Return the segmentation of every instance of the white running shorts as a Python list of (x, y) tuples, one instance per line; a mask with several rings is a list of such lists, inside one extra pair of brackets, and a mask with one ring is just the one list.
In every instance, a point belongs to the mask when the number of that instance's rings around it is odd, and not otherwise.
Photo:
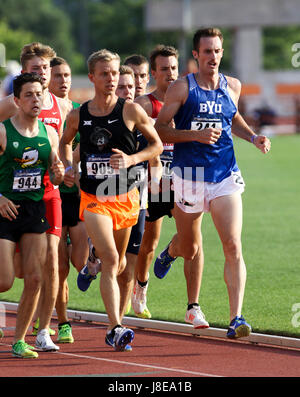
[(179, 177), (174, 172), (173, 177), (173, 184), (175, 195), (175, 203), (183, 212), (189, 213), (210, 212), (210, 202), (217, 197), (229, 195), (238, 192), (242, 194), (245, 188), (245, 184), (240, 172), (240, 171), (233, 172), (230, 176), (218, 183), (203, 182), (197, 181), (185, 180)]

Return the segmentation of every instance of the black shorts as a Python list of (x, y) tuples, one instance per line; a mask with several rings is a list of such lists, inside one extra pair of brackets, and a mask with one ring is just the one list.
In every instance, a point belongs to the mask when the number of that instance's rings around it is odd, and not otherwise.
[(81, 221), (79, 218), (80, 198), (79, 194), (76, 192), (72, 193), (61, 193), (62, 207), (62, 226), (74, 227), (75, 226)]
[(145, 221), (146, 211), (145, 209), (141, 209), (139, 213), (139, 216), (137, 224), (133, 226), (132, 227), (131, 233), (126, 253), (131, 253), (137, 255), (138, 255), (143, 235), (144, 231)]
[(148, 195), (148, 206), (146, 216), (146, 221), (149, 222), (153, 222), (157, 220), (166, 215), (171, 218), (172, 216), (171, 211), (174, 207), (174, 192), (173, 190), (169, 190), (169, 191), (162, 193), (160, 191), (159, 195), (153, 196)]
[(9, 240), (14, 242), (18, 242), (23, 234), (30, 233), (36, 233), (40, 234), (46, 232), (50, 227), (47, 220), (45, 215), (46, 213), (45, 204), (43, 200), (39, 201), (28, 200), (16, 201), (12, 200), (16, 205), (19, 205), (17, 218), (13, 220), (9, 220), (0, 216), (0, 239), (4, 239)]

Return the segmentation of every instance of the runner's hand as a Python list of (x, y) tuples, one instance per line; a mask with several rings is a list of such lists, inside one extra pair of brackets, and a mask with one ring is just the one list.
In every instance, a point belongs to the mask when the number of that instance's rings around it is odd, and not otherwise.
[(64, 184), (68, 187), (73, 187), (73, 186), (75, 182), (75, 172), (73, 168), (74, 167), (67, 167), (65, 171), (64, 172)]
[(11, 221), (17, 218), (18, 212), (17, 208), (21, 207), (20, 206), (15, 204), (10, 200), (3, 196), (1, 196), (0, 199), (0, 215), (4, 218), (6, 218)]
[(118, 149), (112, 149), (112, 151), (116, 154), (111, 155), (110, 160), (110, 166), (115, 169), (128, 168), (133, 164), (131, 160), (130, 156), (129, 156), (120, 150)]
[(214, 128), (206, 128), (202, 130), (194, 130), (195, 133), (196, 131), (196, 141), (197, 141), (204, 144), (213, 144), (217, 142), (220, 137), (222, 133), (222, 130)]
[(270, 152), (269, 151), (271, 147), (271, 143), (269, 139), (265, 136), (261, 135), (259, 135), (255, 137), (253, 141), (254, 145), (264, 154), (268, 152)]
[(56, 153), (54, 156), (54, 158), (50, 168), (54, 175), (56, 181), (58, 181), (59, 182), (55, 184), (60, 184), (63, 180), (65, 172), (65, 170), (64, 166), (62, 162), (57, 155)]

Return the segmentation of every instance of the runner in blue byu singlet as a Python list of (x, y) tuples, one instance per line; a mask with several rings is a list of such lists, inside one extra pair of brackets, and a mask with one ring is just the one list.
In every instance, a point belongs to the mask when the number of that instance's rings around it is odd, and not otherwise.
[(196, 130), (201, 130), (209, 127), (222, 129), (222, 134), (218, 141), (212, 145), (199, 143), (195, 141), (191, 142), (177, 143), (174, 146), (174, 153), (172, 167), (176, 175), (183, 178), (190, 179), (188, 172), (184, 172), (184, 167), (192, 167), (192, 180), (199, 180), (200, 173), (196, 173), (196, 167), (204, 167), (204, 181), (217, 183), (231, 175), (232, 171), (239, 171), (236, 161), (234, 151), (231, 131), (232, 119), (236, 113), (237, 109), (230, 96), (227, 89), (227, 81), (224, 75), (220, 73), (220, 77), (219, 88), (215, 90), (205, 90), (200, 88), (195, 78), (194, 74), (187, 75), (189, 90), (189, 95), (186, 102), (179, 110), (174, 118), (177, 129)]

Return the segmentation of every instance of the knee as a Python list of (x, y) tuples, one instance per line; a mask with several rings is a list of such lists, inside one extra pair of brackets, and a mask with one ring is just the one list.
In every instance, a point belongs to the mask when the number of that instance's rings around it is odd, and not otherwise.
[(1, 276), (0, 283), (0, 292), (5, 292), (11, 289), (13, 285), (14, 279), (14, 277), (7, 275), (2, 277)]
[(60, 283), (62, 283), (67, 279), (69, 272), (69, 264), (63, 264), (63, 266), (60, 262), (58, 271), (59, 275), (59, 279)]
[(189, 260), (193, 260), (195, 256), (198, 252), (200, 248), (198, 244), (196, 243), (189, 243), (191, 244), (186, 244), (181, 246), (181, 255), (184, 259)]
[(119, 265), (118, 271), (118, 275), (123, 274), (121, 273), (125, 273), (125, 277), (127, 273), (126, 270), (125, 272), (127, 262), (126, 257), (123, 257), (120, 262)]
[(234, 238), (235, 237), (231, 237), (229, 238), (223, 242), (223, 248), (225, 257), (228, 257), (236, 259), (240, 258), (241, 254), (241, 243), (240, 239)]
[(141, 254), (144, 255), (154, 254), (159, 242), (159, 239), (154, 238), (154, 239), (145, 240), (145, 238), (143, 241), (141, 245), (140, 250)]
[(40, 272), (36, 271), (34, 271), (29, 274), (25, 274), (24, 277), (24, 288), (26, 288), (31, 291), (34, 294), (40, 289), (41, 285), (41, 276)]
[[(120, 267), (124, 267), (124, 262), (120, 263), (119, 256), (117, 252), (108, 252), (101, 256), (101, 264), (102, 262), (101, 271), (102, 273), (107, 272), (111, 273), (115, 275), (120, 274)], [(97, 256), (97, 252), (96, 250), (96, 254)], [(125, 265), (126, 267), (126, 263), (125, 261)]]

